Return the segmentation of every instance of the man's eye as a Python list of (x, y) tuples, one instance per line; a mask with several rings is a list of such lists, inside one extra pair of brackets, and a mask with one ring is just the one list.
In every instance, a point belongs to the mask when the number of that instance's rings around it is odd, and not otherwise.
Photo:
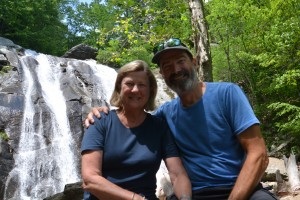
[(182, 63), (186, 62), (185, 61), (185, 59), (181, 59), (177, 62)]
[(166, 71), (170, 69), (170, 65), (166, 65), (162, 67), (163, 71)]

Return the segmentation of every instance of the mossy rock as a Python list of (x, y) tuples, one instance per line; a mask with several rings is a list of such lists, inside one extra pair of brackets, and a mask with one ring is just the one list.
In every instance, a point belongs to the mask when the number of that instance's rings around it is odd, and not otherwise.
[(3, 140), (8, 141), (9, 141), (10, 138), (9, 137), (3, 130), (0, 130), (0, 136)]

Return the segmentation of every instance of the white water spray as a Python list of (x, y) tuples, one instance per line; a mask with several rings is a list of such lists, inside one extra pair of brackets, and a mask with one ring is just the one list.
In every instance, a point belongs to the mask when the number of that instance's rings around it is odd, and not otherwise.
[(96, 64), (96, 61), (94, 60), (89, 60), (84, 62), (90, 65), (94, 75), (93, 79), (94, 79), (93, 83), (95, 83), (94, 91), (93, 91), (95, 95), (98, 99), (102, 99), (106, 101), (107, 102), (109, 102), (114, 88), (115, 82), (115, 80), (117, 76), (117, 72), (113, 69), (106, 66), (100, 64)]
[[(4, 196), (5, 200), (14, 200), (18, 199), (25, 200), (39, 200), (56, 193), (63, 191), (65, 184), (79, 181), (79, 175), (72, 150), (74, 143), (72, 139), (68, 119), (66, 115), (66, 103), (61, 91), (59, 82), (60, 72), (59, 67), (49, 62), (47, 56), (40, 54), (35, 56), (36, 61), (39, 63), (35, 69), (28, 69), (34, 65), (30, 61), (29, 57), (25, 57), (21, 59), (25, 77), (24, 84), (25, 104), (23, 120), (18, 151), (15, 155), (15, 167), (9, 174), (6, 184), (6, 188), (16, 183), (18, 186), (15, 191), (5, 192)], [(43, 98), (49, 108), (49, 116), (45, 118), (34, 105), (32, 97), (36, 92), (36, 85), (40, 85)], [(42, 125), (48, 123), (52, 125), (46, 128), (51, 128), (51, 130), (47, 130)], [(39, 82), (35, 83), (33, 75), (35, 72)], [(44, 132), (49, 132), (50, 134), (46, 136)], [(37, 117), (36, 113), (40, 113)], [(38, 123), (38, 127), (34, 126)], [(39, 121), (36, 124), (35, 120)]]

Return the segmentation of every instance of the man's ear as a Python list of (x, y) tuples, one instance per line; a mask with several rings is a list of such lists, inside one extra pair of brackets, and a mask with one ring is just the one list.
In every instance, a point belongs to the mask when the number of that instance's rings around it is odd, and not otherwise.
[(197, 63), (197, 59), (195, 56), (192, 61), (194, 65), (194, 67), (198, 72), (198, 70), (200, 66), (198, 62)]
[(160, 67), (159, 72), (163, 78), (165, 78), (162, 70), (161, 69)]

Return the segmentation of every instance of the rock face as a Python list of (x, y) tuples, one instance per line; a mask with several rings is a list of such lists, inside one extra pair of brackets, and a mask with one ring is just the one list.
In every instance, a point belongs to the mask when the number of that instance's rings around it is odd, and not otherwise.
[[(96, 51), (81, 45), (75, 48), (78, 50), (67, 53), (67, 58), (61, 58), (48, 55), (40, 55), (34, 52), (27, 56), (27, 51), (9, 40), (0, 37), (0, 199), (15, 199), (23, 195), (33, 197), (29, 199), (42, 199), (54, 194), (66, 185), (64, 184), (51, 189), (52, 185), (59, 185), (63, 173), (62, 169), (57, 169), (65, 166), (69, 157), (67, 156), (59, 161), (52, 160), (52, 155), (56, 150), (62, 147), (55, 147), (64, 140), (64, 130), (60, 130), (62, 124), (65, 124), (59, 116), (67, 115), (66, 116), (70, 134), (69, 137), (74, 141), (69, 148), (74, 157), (73, 167), (75, 167), (77, 172), (73, 182), (80, 181), (80, 149), (81, 141), (84, 131), (82, 121), (93, 106), (100, 105), (107, 105), (110, 96), (109, 93), (113, 86), (116, 73), (114, 69), (98, 64), (94, 60), (85, 61), (69, 58), (71, 57), (80, 59), (95, 58)], [(52, 100), (47, 99), (47, 94), (57, 93), (63, 95), (65, 107), (57, 117), (54, 112), (59, 112), (56, 106), (51, 107), (48, 103), (59, 101), (59, 96), (55, 96)], [(15, 174), (19, 171), (29, 174), (32, 179), (23, 186), (23, 191), (19, 192), (20, 182), (24, 181), (25, 177), (20, 175)], [(29, 144), (30, 148), (22, 146), (24, 137), (29, 137), (28, 135), (32, 135), (30, 140), (37, 140)], [(31, 153), (36, 155), (31, 162), (27, 167), (27, 160), (22, 161), (22, 157), (27, 156)], [(28, 115), (27, 106), (30, 105), (32, 112), (32, 121), (27, 119)], [(50, 177), (53, 183), (48, 186), (44, 182), (46, 177)], [(49, 85), (48, 89), (43, 87), (42, 79), (45, 74), (47, 75), (44, 81)], [(56, 134), (61, 131), (61, 139), (54, 139)], [(45, 185), (45, 189), (33, 184), (40, 183)], [(59, 82), (58, 91), (54, 88), (55, 82)], [(41, 71), (46, 69), (52, 70), (41, 75)], [(67, 176), (62, 182), (69, 184)], [(27, 80), (28, 73), (32, 77), (31, 81)], [(74, 190), (67, 188), (64, 194)], [(22, 136), (24, 131), (30, 133), (26, 136)], [(21, 170), (14, 170), (15, 167), (20, 167)], [(56, 153), (58, 156), (67, 152)], [(24, 172), (25, 167), (28, 168), (28, 172)], [(53, 166), (53, 169), (49, 167), (48, 163)], [(28, 123), (32, 123), (30, 127), (27, 127)], [(61, 199), (75, 199), (77, 198), (64, 198)], [(28, 104), (29, 99), (33, 102)], [(52, 121), (56, 121), (54, 125)], [(66, 172), (69, 173), (67, 168)]]
[[(7, 177), (14, 164), (13, 154), (16, 143), (10, 143), (3, 138), (3, 134), (6, 134), (6, 130), (12, 133), (18, 133), (20, 128), (18, 125), (22, 119), (23, 103), (24, 101), (21, 89), (21, 78), (18, 69), (20, 68), (20, 64), (18, 61), (18, 56), (17, 51), (22, 48), (18, 46), (11, 41), (7, 39), (0, 37), (0, 114), (0, 132), (2, 136), (0, 139), (0, 200), (4, 193), (5, 182), (2, 180), (6, 180)], [(3, 67), (9, 65), (12, 69), (4, 72)]]

